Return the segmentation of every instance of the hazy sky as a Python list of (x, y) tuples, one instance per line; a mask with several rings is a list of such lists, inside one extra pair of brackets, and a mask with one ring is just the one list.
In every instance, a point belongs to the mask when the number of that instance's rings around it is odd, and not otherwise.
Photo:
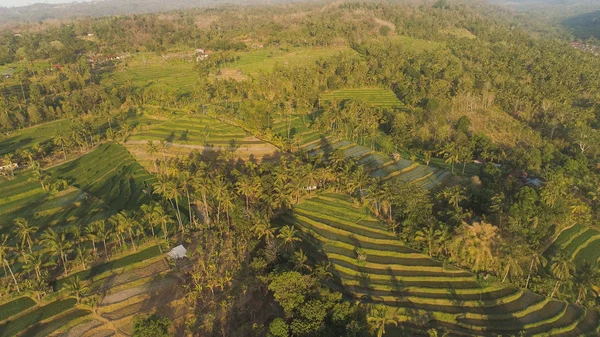
[(73, 0), (0, 0), (0, 6), (5, 7), (27, 6), (36, 3), (58, 3), (73, 2)]

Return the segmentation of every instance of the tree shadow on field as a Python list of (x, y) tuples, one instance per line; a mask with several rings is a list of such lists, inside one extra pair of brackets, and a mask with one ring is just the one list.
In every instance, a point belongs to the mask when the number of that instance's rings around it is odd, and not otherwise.
[(165, 139), (166, 142), (171, 143), (175, 140), (176, 136), (174, 132), (172, 130), (171, 132)]
[(186, 129), (186, 130), (181, 133), (181, 135), (180, 135), (178, 140), (182, 141), (183, 142), (188, 142), (189, 138), (188, 139), (189, 130)]

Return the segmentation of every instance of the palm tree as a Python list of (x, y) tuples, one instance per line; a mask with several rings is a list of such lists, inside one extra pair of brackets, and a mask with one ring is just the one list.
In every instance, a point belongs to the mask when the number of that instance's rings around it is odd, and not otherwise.
[(3, 163), (6, 167), (7, 166), (11, 173), (11, 176), (14, 177), (14, 171), (13, 164), (14, 154), (10, 153), (6, 154), (5, 154), (3, 158)]
[(16, 286), (17, 292), (20, 292), (19, 284), (14, 274), (10, 265), (9, 258), (10, 253), (13, 248), (8, 244), (9, 237), (4, 233), (0, 238), (0, 264), (2, 264), (4, 271), (5, 275), (7, 268)]
[(589, 293), (594, 291), (594, 286), (600, 279), (600, 275), (597, 269), (592, 266), (592, 264), (586, 261), (577, 271), (574, 277), (574, 283), (577, 288), (577, 298), (576, 303), (580, 303), (585, 300)]
[(54, 255), (59, 257), (64, 269), (64, 274), (66, 275), (68, 271), (67, 268), (67, 256), (72, 248), (72, 244), (67, 240), (64, 232), (58, 233), (52, 229), (48, 229), (41, 235), (42, 241), (41, 241), (48, 251)]
[(372, 328), (372, 329), (376, 331), (377, 337), (382, 337), (385, 333), (385, 325), (392, 325), (397, 326), (397, 321), (392, 318), (388, 318), (388, 311), (386, 307), (382, 305), (374, 305), (369, 308), (369, 312), (368, 314), (367, 321)]
[(96, 240), (98, 240), (97, 230), (96, 226), (96, 222), (92, 222), (85, 225), (84, 230), (87, 239), (92, 243), (94, 255), (96, 254)]
[(294, 253), (293, 261), (294, 265), (294, 266), (293, 270), (301, 272), (305, 271), (309, 272), (313, 270), (312, 269), (308, 264), (308, 258), (301, 248), (299, 251)]
[(504, 272), (504, 276), (502, 282), (503, 283), (505, 282), (509, 275), (510, 273), (511, 279), (511, 281), (513, 277), (520, 277), (523, 273), (523, 271), (518, 259), (513, 253), (509, 254), (503, 258), (505, 261)]
[(280, 244), (284, 251), (291, 252), (293, 251), (297, 242), (301, 241), (301, 239), (297, 237), (297, 232), (292, 225), (284, 226), (280, 228), (277, 238), (281, 240)]
[(551, 267), (551, 271), (553, 275), (557, 280), (556, 284), (552, 292), (550, 297), (554, 297), (554, 295), (559, 289), (561, 283), (566, 281), (571, 278), (572, 275), (575, 271), (575, 266), (568, 256), (563, 252), (562, 252), (554, 257), (553, 262)]
[(97, 239), (103, 242), (103, 246), (105, 254), (105, 258), (108, 258), (107, 245), (106, 240), (110, 238), (112, 233), (110, 228), (106, 226), (106, 221), (104, 220), (98, 220), (93, 223), (95, 228), (96, 232)]
[(15, 221), (15, 226), (14, 231), (16, 236), (20, 239), (21, 245), (21, 250), (24, 250), (25, 243), (27, 243), (29, 249), (29, 253), (32, 254), (32, 250), (33, 242), (31, 235), (35, 233), (40, 229), (36, 226), (30, 226), (28, 221), (23, 218), (17, 218)]
[(126, 211), (121, 211), (119, 214), (113, 215), (110, 219), (114, 226), (116, 230), (116, 234), (121, 246), (125, 243), (125, 239), (123, 238), (123, 234), (128, 233), (134, 251), (137, 251), (134, 240), (134, 231), (138, 224)]
[(179, 190), (177, 185), (165, 175), (159, 175), (158, 179), (156, 183), (154, 183), (154, 192), (166, 198), (170, 202), (172, 207), (176, 209), (177, 213), (176, 214), (180, 229), (183, 231), (183, 223), (182, 223), (178, 200), (180, 195)]
[(77, 261), (81, 264), (83, 270), (87, 269), (86, 268), (86, 264), (91, 260), (91, 256), (88, 250), (85, 249), (80, 247), (75, 248), (76, 257)]
[(47, 184), (49, 177), (50, 179), (50, 174), (47, 172), (42, 170), (40, 164), (34, 161), (33, 161), (31, 167), (32, 165), (32, 170), (34, 179), (38, 181), (41, 185), (42, 189), (47, 190), (47, 189), (46, 182)]
[(141, 212), (142, 210), (143, 216), (143, 220), (144, 220), (148, 223), (151, 230), (152, 237), (154, 238), (156, 237), (154, 227), (155, 223), (156, 225), (160, 220), (161, 219), (157, 219), (157, 217), (155, 209), (158, 205), (156, 203), (152, 202), (151, 203), (145, 204), (140, 207)]
[(79, 276), (74, 276), (76, 277), (71, 277), (64, 285), (65, 290), (72, 296), (76, 298), (78, 305), (80, 302), (82, 297), (86, 295), (88, 291), (88, 286), (84, 283), (80, 281)]
[(268, 245), (274, 237), (274, 228), (268, 222), (263, 220), (258, 220), (260, 221), (255, 224), (253, 229), (256, 236), (259, 240), (263, 238), (264, 236), (266, 244)]
[(546, 267), (547, 263), (546, 259), (543, 255), (539, 253), (534, 251), (531, 256), (531, 261), (528, 273), (525, 289), (527, 290), (530, 279), (532, 273), (538, 271), (540, 267)]
[(54, 136), (53, 139), (53, 143), (57, 146), (61, 147), (63, 153), (64, 159), (65, 160), (67, 160), (65, 146), (69, 145), (69, 139), (63, 134), (61, 132), (57, 132)]
[(28, 253), (24, 255), (24, 268), (27, 270), (33, 270), (36, 276), (36, 278), (39, 282), (41, 279), (41, 269), (44, 265), (43, 253), (37, 252), (35, 253)]

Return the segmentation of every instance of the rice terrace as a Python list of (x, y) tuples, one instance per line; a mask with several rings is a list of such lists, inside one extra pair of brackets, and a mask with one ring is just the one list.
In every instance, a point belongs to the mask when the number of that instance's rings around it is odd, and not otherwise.
[(335, 1), (201, 3), (185, 0), (171, 2), (115, 0), (25, 5), (16, 0), (0, 3), (0, 284), (0, 337), (212, 337), (557, 336), (561, 337), (600, 336), (600, 61), (594, 25), (572, 18), (591, 18), (600, 5), (585, 0), (538, 2), (417, 0), (403, 3)]

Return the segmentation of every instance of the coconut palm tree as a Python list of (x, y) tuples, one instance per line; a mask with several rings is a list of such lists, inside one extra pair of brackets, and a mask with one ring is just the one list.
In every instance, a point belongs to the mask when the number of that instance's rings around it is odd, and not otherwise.
[(35, 274), (38, 281), (41, 280), (41, 268), (45, 265), (44, 261), (44, 257), (43, 253), (37, 252), (35, 253), (26, 253), (24, 256), (24, 269), (27, 270), (33, 270)]
[(562, 283), (570, 279), (575, 271), (575, 266), (568, 256), (563, 251), (553, 258), (551, 267), (551, 271), (553, 275), (557, 280), (556, 284), (552, 292), (550, 297), (554, 297), (555, 293), (559, 290), (561, 283)]
[(81, 247), (77, 247), (75, 250), (76, 256), (77, 261), (81, 264), (83, 270), (87, 269), (86, 268), (87, 263), (91, 260), (91, 255), (88, 250), (85, 249)]
[(14, 154), (10, 153), (6, 154), (5, 154), (3, 158), (3, 164), (8, 167), (12, 177), (14, 177), (14, 171), (13, 164)]
[(593, 267), (592, 264), (586, 261), (577, 271), (574, 276), (574, 283), (577, 289), (577, 298), (576, 303), (580, 303), (585, 300), (588, 294), (594, 292), (594, 286), (600, 279), (600, 274), (598, 273), (598, 269)]
[(294, 265), (293, 270), (301, 272), (306, 271), (311, 273), (312, 269), (308, 263), (308, 258), (301, 248), (299, 251), (294, 253), (293, 260)]
[(284, 251), (291, 252), (294, 250), (296, 243), (302, 240), (297, 236), (297, 232), (292, 225), (288, 226), (284, 226), (280, 228), (277, 238), (281, 240), (280, 245)]
[(367, 320), (372, 329), (376, 331), (377, 337), (382, 337), (385, 333), (385, 325), (392, 325), (396, 326), (398, 322), (394, 319), (388, 317), (388, 311), (386, 307), (382, 305), (374, 305), (369, 308)]
[(0, 264), (2, 264), (4, 270), (4, 274), (6, 274), (6, 270), (8, 269), (17, 289), (17, 292), (20, 292), (19, 284), (14, 274), (10, 265), (10, 261), (9, 256), (10, 253), (14, 248), (8, 244), (9, 238), (5, 233), (0, 238)]
[(72, 249), (72, 244), (68, 241), (64, 232), (58, 233), (52, 229), (47, 229), (41, 236), (41, 242), (51, 254), (59, 257), (64, 269), (64, 274), (66, 275), (68, 271), (67, 268), (68, 255)]
[(80, 281), (79, 276), (74, 276), (76, 277), (69, 278), (69, 279), (64, 285), (65, 290), (72, 296), (75, 297), (78, 304), (80, 303), (82, 297), (84, 297), (87, 293), (89, 289), (89, 288), (85, 283)]
[(33, 245), (32, 234), (35, 234), (40, 228), (36, 226), (31, 226), (27, 220), (23, 218), (17, 218), (14, 222), (15, 222), (14, 233), (20, 241), (21, 250), (24, 250), (25, 243), (27, 243), (29, 252), (30, 254), (33, 253), (32, 248)]
[(513, 277), (518, 277), (522, 276), (523, 272), (520, 262), (515, 254), (512, 252), (503, 257), (504, 263), (505, 261), (504, 268), (504, 276), (501, 283), (504, 283), (510, 274), (512, 280)]
[(50, 174), (47, 172), (42, 170), (39, 163), (33, 161), (31, 167), (32, 165), (32, 172), (33, 178), (41, 184), (42, 189), (47, 190), (48, 190), (48, 186), (46, 185), (48, 181), (50, 178)]
[(106, 241), (112, 236), (112, 233), (110, 228), (106, 226), (106, 221), (104, 220), (98, 220), (93, 223), (93, 225), (95, 229), (96, 236), (98, 240), (103, 242), (103, 247), (105, 254), (105, 258), (108, 258), (107, 245)]
[(181, 215), (179, 207), (179, 201), (180, 193), (177, 184), (171, 180), (168, 176), (164, 175), (159, 175), (156, 183), (154, 183), (154, 192), (166, 198), (170, 202), (172, 207), (176, 209), (177, 213), (176, 214), (180, 229), (184, 230), (183, 229), (183, 224), (181, 219)]
[(84, 232), (86, 237), (92, 244), (94, 255), (96, 254), (96, 240), (98, 240), (97, 230), (96, 226), (96, 222), (92, 222), (87, 224), (84, 226)]
[(262, 220), (260, 220), (254, 225), (253, 230), (256, 236), (259, 240), (263, 238), (264, 236), (266, 244), (268, 245), (275, 236), (274, 235), (274, 229), (270, 224), (269, 222)]
[(65, 146), (68, 146), (69, 142), (69, 138), (60, 132), (58, 132), (54, 135), (53, 139), (53, 143), (57, 146), (61, 147), (63, 153), (64, 159), (65, 160), (67, 160)]
[(540, 267), (546, 267), (547, 263), (546, 259), (543, 255), (539, 253), (534, 251), (531, 255), (531, 260), (529, 268), (528, 275), (525, 287), (525, 289), (528, 289), (528, 285), (532, 274), (533, 273), (538, 271)]

